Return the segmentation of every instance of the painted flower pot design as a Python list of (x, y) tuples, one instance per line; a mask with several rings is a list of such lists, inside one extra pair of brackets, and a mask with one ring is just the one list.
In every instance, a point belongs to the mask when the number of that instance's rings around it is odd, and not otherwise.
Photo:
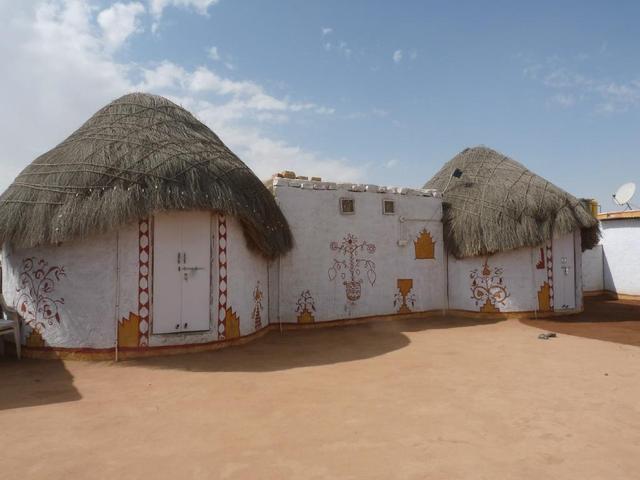
[(346, 291), (346, 296), (348, 300), (353, 301), (357, 301), (361, 296), (362, 287), (361, 286), (362, 280), (357, 281), (346, 281), (342, 283), (345, 285)]
[(330, 245), (331, 250), (335, 251), (341, 254), (343, 258), (337, 258), (333, 260), (333, 265), (329, 268), (328, 273), (329, 279), (333, 280), (339, 275), (342, 280), (345, 287), (346, 299), (351, 302), (354, 302), (361, 298), (363, 279), (360, 277), (362, 273), (366, 273), (367, 281), (373, 286), (376, 280), (375, 264), (371, 259), (362, 257), (360, 255), (370, 254), (374, 254), (376, 250), (376, 246), (365, 241), (360, 241), (354, 234), (347, 234), (340, 243), (333, 241)]

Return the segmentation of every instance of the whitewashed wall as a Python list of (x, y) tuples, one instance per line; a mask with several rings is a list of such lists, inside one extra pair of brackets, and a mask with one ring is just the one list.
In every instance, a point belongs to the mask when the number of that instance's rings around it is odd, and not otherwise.
[(476, 257), (461, 259), (449, 256), (449, 308), (458, 310), (479, 311), (486, 299), (476, 299), (473, 294), (471, 273), (475, 270), (482, 274), (486, 260), (487, 266), (491, 272), (492, 279), (490, 283), (494, 289), (502, 287), (506, 293), (504, 303), (500, 302), (495, 306), (502, 312), (532, 311), (537, 309), (537, 291), (535, 277), (535, 267), (532, 267), (535, 257), (533, 257), (534, 249), (524, 248), (518, 250), (496, 254), (488, 257)]
[[(3, 293), (8, 304), (16, 307), (26, 321), (23, 338), (30, 336), (34, 324), (39, 324), (41, 335), (49, 346), (73, 348), (108, 348), (114, 345), (115, 333), (116, 233), (58, 245), (28, 249), (12, 249), (6, 245), (3, 249)], [(32, 260), (33, 266), (28, 266)], [(27, 310), (22, 309), (23, 304)]]
[(609, 220), (601, 222), (603, 236), (601, 242), (603, 246), (604, 282), (604, 289), (621, 294), (630, 295), (640, 295), (640, 219), (622, 219), (618, 220)]
[[(291, 227), (295, 240), (294, 250), (282, 258), (274, 268), (279, 268), (278, 290), (272, 287), (272, 302), (280, 306), (277, 315), (271, 322), (297, 322), (300, 311), (298, 304), (307, 290), (315, 308), (313, 312), (316, 322), (398, 313), (399, 305), (393, 302), (398, 290), (398, 279), (409, 279), (414, 284), (411, 293), (414, 303), (408, 307), (413, 311), (426, 311), (443, 309), (445, 296), (444, 257), (442, 237), (441, 200), (420, 192), (403, 190), (409, 194), (391, 193), (379, 193), (378, 187), (369, 186), (369, 191), (350, 191), (363, 190), (364, 186), (341, 185), (294, 181), (276, 179), (274, 190), (277, 201)], [(355, 273), (356, 278), (362, 281), (360, 298), (351, 301), (347, 297), (344, 282), (350, 279), (349, 268), (330, 272), (335, 260), (349, 260), (339, 249), (349, 234), (354, 235), (353, 242), (367, 243), (358, 253), (358, 258), (369, 260), (375, 264), (375, 275), (363, 264)], [(416, 259), (414, 243), (422, 229), (427, 229), (435, 243), (435, 259)], [(355, 214), (345, 215), (339, 212), (339, 201), (342, 197), (355, 199)], [(382, 202), (385, 198), (395, 200), (396, 214), (382, 215)], [(401, 217), (411, 219), (405, 222), (400, 221)]]
[(602, 243), (589, 250), (582, 253), (583, 288), (585, 292), (595, 292), (604, 290), (604, 271), (603, 248)]
[[(484, 305), (488, 296), (483, 296), (483, 287), (490, 287), (493, 292), (503, 292), (499, 298), (501, 301), (493, 302), (500, 312), (528, 312), (540, 310), (538, 293), (545, 282), (553, 286), (553, 250), (548, 248), (549, 245), (533, 248), (524, 248), (483, 257), (476, 257), (461, 259), (449, 256), (448, 269), (448, 286), (449, 308), (455, 310), (479, 311)], [(576, 282), (575, 286), (576, 308), (582, 308), (582, 271), (579, 252), (580, 234), (577, 232), (572, 235), (572, 242), (577, 251), (575, 269)], [(477, 279), (476, 284), (481, 288), (473, 287), (474, 271)], [(485, 262), (487, 269), (485, 273)]]
[[(115, 346), (117, 323), (136, 322), (138, 335), (134, 342), (124, 346), (131, 348), (202, 343), (220, 340), (218, 333), (219, 281), (219, 246), (221, 239), (217, 215), (212, 215), (211, 330), (204, 332), (151, 335), (153, 318), (153, 222), (144, 223), (144, 233), (139, 223), (124, 227), (118, 232), (48, 247), (13, 250), (6, 244), (2, 250), (2, 289), (7, 303), (20, 308), (24, 292), (28, 294), (27, 309), (35, 313), (22, 312), (28, 321), (23, 331), (23, 342), (33, 332), (31, 326), (39, 321), (41, 335), (48, 347), (71, 348), (109, 349)], [(240, 336), (246, 336), (256, 331), (255, 308), (261, 315), (261, 329), (268, 324), (268, 261), (248, 249), (241, 226), (237, 220), (227, 217), (225, 245), (226, 263), (226, 305), (239, 319)], [(21, 277), (31, 286), (31, 290), (22, 288)], [(263, 294), (260, 301), (255, 300), (256, 287)], [(147, 258), (142, 250), (148, 241), (150, 248)], [(148, 290), (149, 304), (145, 306), (145, 292), (143, 287)], [(33, 266), (29, 266), (28, 260), (33, 259)], [(119, 271), (119, 281), (115, 280)]]

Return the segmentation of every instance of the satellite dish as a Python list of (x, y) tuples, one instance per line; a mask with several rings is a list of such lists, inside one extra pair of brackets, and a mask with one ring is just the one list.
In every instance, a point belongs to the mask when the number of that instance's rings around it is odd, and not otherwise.
[(616, 193), (613, 194), (613, 198), (615, 203), (620, 206), (626, 205), (631, 210), (629, 203), (635, 193), (636, 187), (635, 183), (630, 182), (624, 184), (617, 189)]

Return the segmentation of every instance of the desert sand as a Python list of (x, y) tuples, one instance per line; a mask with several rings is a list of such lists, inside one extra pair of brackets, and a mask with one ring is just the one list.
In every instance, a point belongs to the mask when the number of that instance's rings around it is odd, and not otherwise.
[(541, 330), (515, 320), (487, 322), (450, 318), (425, 320), (380, 322), (363, 325), (270, 334), (248, 345), (214, 352), (113, 363), (97, 362), (0, 359), (0, 427), (2, 442), (1, 479), (16, 479), (470, 479), (635, 479), (640, 473), (640, 347), (563, 334), (551, 340), (538, 340)]

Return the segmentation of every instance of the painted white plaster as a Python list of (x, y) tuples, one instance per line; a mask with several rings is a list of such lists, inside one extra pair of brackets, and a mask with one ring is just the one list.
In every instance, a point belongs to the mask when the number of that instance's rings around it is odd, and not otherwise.
[[(483, 266), (484, 258), (454, 259), (445, 257), (439, 195), (427, 191), (349, 184), (339, 186), (325, 182), (286, 181), (279, 178), (274, 185), (275, 196), (293, 231), (295, 246), (292, 252), (270, 263), (248, 248), (240, 223), (235, 218), (227, 217), (227, 304), (240, 319), (240, 335), (247, 336), (256, 330), (253, 315), (255, 304), (254, 292), (258, 282), (262, 294), (261, 324), (298, 321), (297, 303), (303, 291), (309, 290), (315, 305), (314, 317), (316, 322), (398, 313), (399, 304), (394, 304), (400, 279), (411, 279), (413, 284), (408, 307), (414, 312), (453, 309), (478, 311), (480, 307), (472, 298), (470, 271)], [(138, 314), (139, 251), (139, 226), (137, 222), (112, 233), (55, 246), (14, 251), (6, 244), (2, 250), (3, 292), (9, 304), (15, 303), (23, 259), (30, 257), (46, 260), (50, 266), (64, 266), (65, 276), (55, 283), (51, 296), (65, 301), (59, 306), (60, 322), (43, 329), (43, 336), (49, 346), (73, 348), (113, 348), (116, 336), (116, 320), (127, 320), (131, 313)], [(500, 311), (529, 311), (538, 309), (537, 291), (547, 278), (546, 269), (535, 268), (540, 256), (539, 248), (502, 253), (488, 257), (489, 268), (501, 267), (501, 276), (509, 294)], [(149, 346), (181, 345), (218, 341), (218, 216), (211, 214), (211, 327), (208, 331), (150, 335)], [(361, 281), (361, 297), (353, 301), (347, 298), (345, 284), (350, 278), (348, 270), (339, 270), (333, 279), (329, 272), (335, 261), (349, 260), (335, 248), (349, 235), (366, 244), (357, 257), (375, 263), (375, 277), (367, 274), (367, 265), (360, 264), (354, 276)], [(414, 242), (425, 228), (435, 242), (435, 259), (416, 259)], [(355, 214), (340, 215), (339, 202), (342, 197), (355, 200)], [(383, 198), (395, 201), (395, 215), (383, 215)], [(576, 296), (582, 285), (579, 278), (576, 284)], [(152, 271), (149, 277), (153, 300)], [(573, 244), (579, 246), (579, 233)], [(576, 268), (576, 275), (581, 276), (581, 268)]]
[[(279, 291), (272, 293), (272, 301), (278, 301), (279, 315), (274, 321), (297, 322), (297, 302), (303, 292), (308, 289), (315, 302), (315, 321), (326, 321), (396, 313), (398, 307), (393, 305), (399, 279), (412, 279), (415, 304), (410, 307), (413, 312), (444, 309), (444, 258), (441, 217), (441, 200), (421, 191), (407, 191), (403, 194), (376, 186), (342, 185), (320, 185), (315, 188), (296, 188), (297, 182), (280, 179), (274, 185), (276, 199), (291, 227), (295, 240), (294, 250), (279, 260)], [(360, 298), (354, 301), (347, 300), (345, 282), (350, 280), (349, 270), (341, 269), (332, 280), (329, 271), (336, 260), (349, 260), (341, 252), (331, 249), (332, 241), (341, 244), (349, 234), (354, 234), (357, 240), (375, 246), (375, 251), (364, 248), (358, 252), (358, 258), (375, 262), (375, 280), (372, 285), (366, 265), (360, 264), (355, 276), (362, 281)], [(422, 229), (427, 229), (435, 242), (435, 259), (415, 259), (414, 241)], [(340, 198), (349, 198), (355, 200), (355, 214), (340, 214)], [(382, 211), (383, 199), (394, 199), (396, 214), (384, 215)]]
[(640, 295), (640, 219), (620, 219), (618, 220), (609, 220), (601, 222), (602, 231), (603, 261), (603, 267), (604, 289), (621, 294), (630, 295)]
[[(502, 284), (507, 289), (508, 295), (503, 303), (495, 304), (501, 312), (523, 312), (539, 310), (538, 292), (544, 283), (548, 281), (547, 270), (547, 256), (545, 247), (524, 248), (507, 252), (503, 252), (485, 257), (477, 257), (458, 259), (450, 255), (448, 267), (448, 283), (449, 309), (479, 311), (482, 306), (482, 302), (476, 302), (472, 293), (472, 283), (471, 272), (475, 269), (482, 270), (485, 262), (492, 271), (495, 267), (501, 269)], [(575, 281), (576, 302), (580, 306), (582, 299), (582, 281)], [(576, 237), (572, 234), (568, 234), (570, 245), (579, 245), (580, 237), (578, 232)], [(544, 268), (536, 268), (540, 260), (540, 248), (544, 248)], [(575, 271), (576, 278), (581, 275), (581, 269)], [(565, 240), (566, 236), (561, 237)]]
[[(58, 266), (64, 268), (65, 275), (53, 283), (52, 291), (46, 292), (46, 296), (53, 300), (64, 300), (57, 305), (61, 321), (46, 325), (40, 332), (47, 344), (53, 347), (84, 348), (108, 348), (114, 346), (115, 332), (115, 316), (116, 234), (112, 233), (82, 240), (38, 248), (10, 250), (6, 247), (3, 251), (3, 293), (8, 303), (14, 306), (18, 300), (20, 288), (20, 277), (24, 260), (33, 257), (36, 263), (43, 259), (48, 263), (47, 268)], [(25, 329), (25, 335), (29, 334), (31, 329)]]
[(594, 292), (604, 290), (604, 271), (603, 248), (602, 243), (593, 248), (582, 253), (582, 261), (583, 283), (585, 292)]
[(497, 268), (502, 270), (501, 276), (508, 295), (503, 303), (496, 304), (500, 311), (506, 312), (531, 311), (538, 308), (537, 301), (537, 292), (533, 261), (536, 257), (531, 255), (535, 250), (524, 248), (513, 251), (500, 253), (486, 257), (476, 257), (459, 259), (449, 256), (449, 276), (449, 305), (451, 309), (475, 311), (479, 311), (482, 306), (481, 302), (476, 302), (472, 293), (472, 283), (471, 272), (475, 269), (482, 270), (486, 260), (489, 270)]

